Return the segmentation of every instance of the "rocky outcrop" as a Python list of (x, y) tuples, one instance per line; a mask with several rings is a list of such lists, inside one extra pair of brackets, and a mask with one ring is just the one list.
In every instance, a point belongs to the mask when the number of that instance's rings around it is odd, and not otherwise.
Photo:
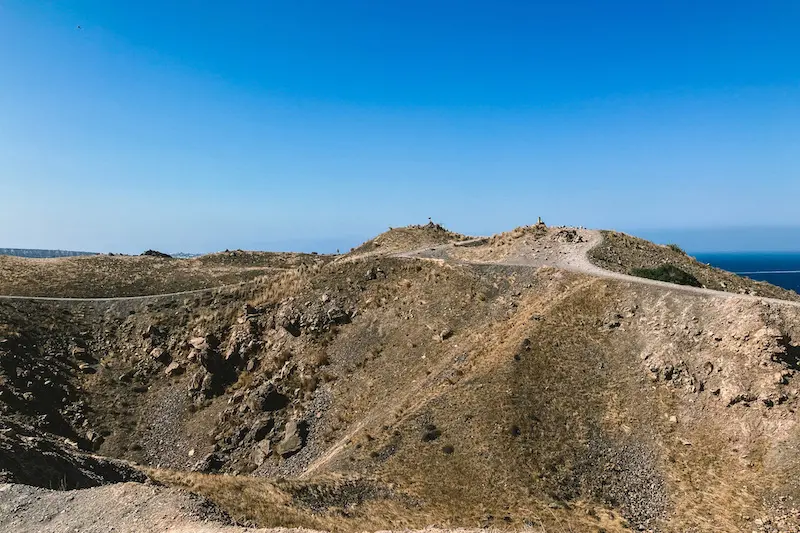
[(155, 250), (149, 249), (140, 255), (145, 256), (154, 257), (168, 259), (172, 259), (171, 255)]
[(310, 333), (326, 331), (335, 325), (349, 323), (355, 311), (345, 309), (324, 294), (321, 300), (299, 304), (291, 299), (282, 304), (276, 314), (276, 324), (283, 328), (295, 337), (299, 336), (304, 331)]
[[(131, 481), (145, 482), (147, 478), (143, 473), (124, 462), (79, 452), (76, 442), (39, 431), (32, 427), (19, 424), (7, 419), (0, 419), (0, 482), (11, 483), (18, 483), (62, 490), (91, 487), (104, 484)], [(100, 435), (92, 434), (92, 438), (99, 439)]]

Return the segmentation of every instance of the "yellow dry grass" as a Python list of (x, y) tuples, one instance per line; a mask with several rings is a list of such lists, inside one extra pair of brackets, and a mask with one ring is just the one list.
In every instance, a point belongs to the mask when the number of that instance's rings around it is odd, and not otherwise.
[(170, 259), (147, 256), (108, 256), (104, 255), (40, 259), (0, 256), (0, 295), (86, 298), (136, 296), (183, 292), (247, 282), (263, 276), (302, 266), (327, 262), (328, 257), (304, 254), (250, 252), (224, 252), (190, 259)]

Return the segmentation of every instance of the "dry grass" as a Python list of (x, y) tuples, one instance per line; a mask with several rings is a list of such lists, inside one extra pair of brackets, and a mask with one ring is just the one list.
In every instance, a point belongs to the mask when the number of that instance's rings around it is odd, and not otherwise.
[(103, 297), (136, 296), (189, 291), (246, 282), (268, 274), (328, 261), (329, 257), (304, 254), (249, 252), (220, 252), (191, 259), (169, 259), (145, 256), (94, 256), (42, 259), (33, 259), (5, 256), (0, 256), (0, 294), (7, 295), (65, 297)]
[(603, 243), (591, 250), (589, 256), (593, 263), (612, 271), (627, 274), (635, 273), (636, 269), (651, 269), (669, 265), (673, 265), (695, 277), (702, 285), (710, 289), (749, 294), (781, 299), (800, 301), (800, 296), (796, 292), (734, 274), (699, 262), (673, 246), (662, 246), (625, 234), (609, 231), (603, 231)]
[(251, 296), (248, 300), (253, 306), (272, 305), (279, 303), (288, 296), (300, 292), (303, 288), (308, 286), (308, 278), (313, 275), (319, 272), (322, 265), (314, 265), (310, 266), (305, 266), (281, 272), (276, 275), (262, 278), (248, 288), (251, 292)]
[(415, 225), (399, 228), (393, 228), (364, 243), (347, 254), (346, 258), (360, 257), (414, 250), (428, 246), (432, 246), (461, 241), (469, 239), (470, 237), (450, 231), (437, 224), (431, 223), (424, 225)]
[[(217, 445), (226, 455), (223, 472), (253, 472), (265, 477), (202, 474), (156, 469), (149, 472), (155, 480), (206, 495), (238, 519), (266, 526), (298, 526), (345, 532), (434, 526), (561, 531), (624, 531), (625, 524), (666, 531), (737, 531), (749, 526), (743, 516), (767, 515), (766, 499), (779, 494), (800, 498), (800, 489), (786, 481), (798, 477), (798, 432), (793, 412), (798, 402), (794, 373), (777, 385), (774, 374), (794, 364), (800, 329), (799, 311), (680, 292), (546, 268), (494, 265), (458, 265), (373, 256), (293, 268), (237, 288), (137, 308), (70, 305), (69, 320), (59, 328), (59, 308), (42, 303), (20, 303), (0, 321), (25, 328), (31, 339), (73, 339), (85, 332), (115, 367), (78, 378), (92, 408), (92, 423), (104, 422), (111, 430), (105, 450), (123, 450), (127, 439), (162, 453), (150, 462), (182, 467), (187, 449), (198, 448), (194, 461)], [(165, 378), (162, 368), (146, 358), (145, 325), (157, 322), (169, 335), (162, 344), (180, 361), (186, 361), (188, 337), (211, 332), (224, 342), (249, 327), (240, 310), (246, 300), (261, 308), (248, 340), (254, 340), (253, 367), (239, 368), (224, 393), (189, 412), (162, 399), (186, 397), (187, 383), (199, 365), (191, 362), (184, 376)], [(273, 455), (256, 469), (250, 458), (255, 443), (241, 439), (226, 443), (227, 436), (249, 431), (262, 413), (239, 408), (249, 401), (232, 398), (270, 380), (292, 399), (286, 410), (269, 412), (277, 428), (270, 442), (279, 441), (286, 418), (301, 417), (311, 425), (303, 451), (286, 459)], [(334, 304), (352, 312), (347, 322), (291, 334), (276, 324), (274, 313), (289, 309), (307, 317)], [(781, 357), (758, 332), (768, 327), (791, 345)], [(166, 420), (158, 445), (138, 440), (154, 420)], [(143, 393), (118, 380), (120, 371), (141, 369)], [(497, 243), (537, 240), (537, 228), (499, 237)], [(133, 429), (113, 423), (124, 407), (139, 416)], [(740, 392), (752, 393), (757, 400), (729, 404)]]
[(349, 479), (331, 475), (307, 482), (294, 482), (283, 480), (271, 480), (246, 476), (213, 475), (152, 469), (148, 469), (147, 474), (155, 481), (174, 487), (184, 488), (209, 499), (223, 509), (239, 523), (256, 524), (260, 527), (295, 527), (345, 533), (386, 529), (420, 528), (435, 522), (433, 517), (408, 504), (390, 490), (373, 497), (364, 497), (357, 487), (373, 483), (355, 478)]
[(518, 227), (510, 231), (497, 234), (475, 243), (477, 245), (459, 247), (449, 252), (454, 257), (462, 260), (482, 262), (492, 262), (505, 260), (514, 254), (520, 246), (527, 249), (536, 248), (555, 241), (561, 228), (549, 228), (543, 225), (531, 225)]
[[(310, 481), (271, 480), (246, 476), (212, 475), (172, 471), (160, 469), (146, 469), (147, 474), (155, 481), (173, 487), (185, 489), (209, 499), (230, 515), (237, 523), (267, 528), (302, 528), (345, 533), (371, 531), (427, 529), (433, 527), (448, 529), (480, 527), (445, 510), (424, 505), (378, 481), (329, 474)], [(527, 524), (518, 524), (510, 529), (526, 529), (548, 533), (574, 533), (588, 531), (624, 532), (628, 530), (623, 518), (609, 510), (588, 502), (574, 502), (570, 509), (541, 507), (536, 517)], [(508, 530), (510, 525), (501, 519), (496, 523), (491, 523), (482, 530)], [(372, 496), (364, 497), (362, 486), (385, 487)]]

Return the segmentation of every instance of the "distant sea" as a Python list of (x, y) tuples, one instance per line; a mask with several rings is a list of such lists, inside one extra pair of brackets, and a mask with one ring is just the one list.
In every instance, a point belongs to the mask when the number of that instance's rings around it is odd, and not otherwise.
[(0, 248), (0, 255), (6, 255), (30, 258), (49, 258), (66, 257), (92, 255), (97, 255), (92, 252), (59, 250), (37, 249)]
[(764, 281), (800, 293), (800, 252), (794, 253), (721, 253), (691, 254), (699, 261), (755, 280)]

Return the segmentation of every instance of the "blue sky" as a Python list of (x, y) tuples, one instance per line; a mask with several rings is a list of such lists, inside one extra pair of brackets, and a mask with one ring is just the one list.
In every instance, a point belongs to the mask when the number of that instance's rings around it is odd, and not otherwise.
[(800, 249), (800, 32), (800, 3), (793, 1), (660, 2), (354, 1), (217, 2), (191, 1), (0, 1), (0, 246), (138, 252), (146, 248), (202, 252), (228, 248), (331, 250), (347, 248), (389, 227), (435, 220), (464, 233), (489, 234), (536, 221), (624, 230), (663, 241), (684, 239), (694, 251), (725, 249)]

